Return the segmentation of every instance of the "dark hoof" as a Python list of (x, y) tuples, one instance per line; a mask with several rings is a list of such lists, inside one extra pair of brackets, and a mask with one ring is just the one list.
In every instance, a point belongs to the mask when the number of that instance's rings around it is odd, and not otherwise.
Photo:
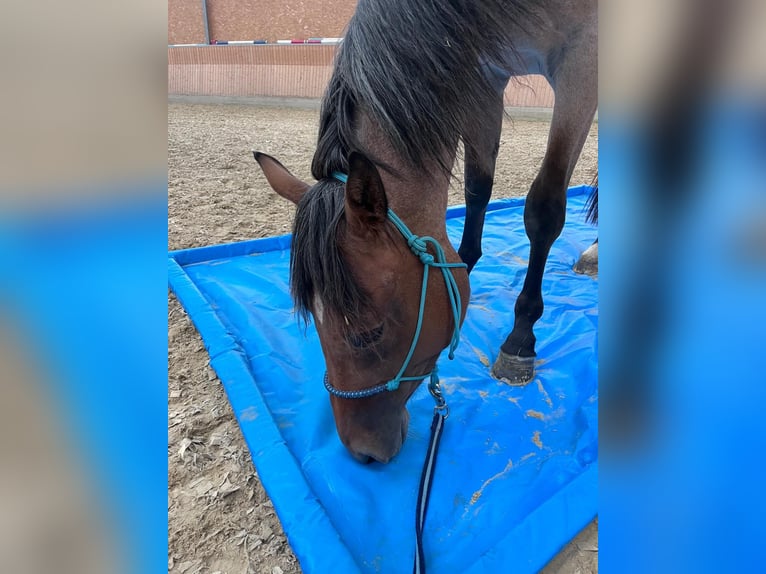
[(523, 386), (530, 382), (534, 377), (534, 369), (535, 357), (522, 357), (509, 355), (501, 350), (491, 370), (491, 376), (496, 379), (513, 386)]
[(598, 274), (598, 244), (595, 243), (582, 253), (580, 258), (574, 266), (573, 269), (576, 273), (587, 275), (595, 278)]

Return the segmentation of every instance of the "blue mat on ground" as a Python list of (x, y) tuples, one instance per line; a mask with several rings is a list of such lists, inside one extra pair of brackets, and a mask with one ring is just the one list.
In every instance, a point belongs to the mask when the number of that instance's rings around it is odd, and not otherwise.
[[(567, 225), (551, 251), (543, 286), (546, 309), (536, 327), (538, 362), (536, 379), (525, 387), (512, 387), (492, 379), (487, 372), (512, 324), (513, 306), (525, 274), (528, 243), (522, 223), (523, 199), (492, 201), (487, 213), (482, 256), (471, 276), (472, 296), (454, 362), (443, 356), (438, 365), (451, 414), (445, 425), (424, 534), (426, 564), (430, 572), (457, 573), (535, 572), (597, 514), (597, 282), (570, 270), (580, 252), (593, 242), (597, 231), (585, 222), (584, 209), (589, 187), (570, 188)], [(314, 325), (305, 330), (293, 312), (288, 283), (290, 236), (285, 236), (172, 252), (169, 262), (169, 283), (202, 335), (213, 366), (224, 385), (262, 481), (305, 573), (356, 572), (406, 573), (412, 570), (416, 497), (433, 411), (433, 401), (423, 384), (408, 403), (411, 416), (409, 435), (400, 454), (389, 465), (356, 463), (338, 440), (326, 390), (322, 386), (324, 362)], [(464, 223), (464, 207), (449, 208), (447, 231), (453, 244), (458, 245)]]

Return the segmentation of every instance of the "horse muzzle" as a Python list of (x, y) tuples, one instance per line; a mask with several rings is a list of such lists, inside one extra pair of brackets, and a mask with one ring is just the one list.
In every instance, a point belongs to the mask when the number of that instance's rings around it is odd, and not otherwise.
[(352, 424), (344, 425), (344, 431), (338, 430), (341, 440), (356, 461), (365, 464), (375, 461), (385, 464), (392, 460), (400, 451), (407, 435), (409, 423), (409, 414), (406, 409), (402, 409), (401, 414), (396, 421), (371, 429), (364, 425), (360, 428)]

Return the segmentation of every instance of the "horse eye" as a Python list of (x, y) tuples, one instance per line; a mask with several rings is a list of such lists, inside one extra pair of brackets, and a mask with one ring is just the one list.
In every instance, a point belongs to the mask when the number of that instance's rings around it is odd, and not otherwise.
[(383, 332), (383, 323), (380, 326), (368, 331), (360, 333), (353, 333), (349, 335), (348, 340), (352, 347), (360, 349), (368, 347), (376, 343), (381, 339)]

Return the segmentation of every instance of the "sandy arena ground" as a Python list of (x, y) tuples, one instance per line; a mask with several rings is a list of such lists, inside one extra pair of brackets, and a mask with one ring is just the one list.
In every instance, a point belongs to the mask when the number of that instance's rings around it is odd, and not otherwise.
[[(169, 371), (168, 464), (169, 573), (272, 574), (296, 574), (302, 571), (286, 540), (274, 509), (261, 485), (220, 381), (210, 367), (202, 341), (174, 295), (169, 295), (168, 367)], [(230, 105), (168, 104), (168, 160), (169, 250), (290, 233), (294, 206), (270, 190), (250, 152), (255, 148), (275, 156), (297, 176), (311, 182), (310, 167), (319, 116), (316, 110)], [(494, 198), (525, 195), (543, 159), (549, 123), (541, 121), (506, 120), (499, 153)], [(597, 525), (594, 521), (543, 570), (547, 574), (592, 574), (597, 572)], [(573, 177), (572, 185), (590, 183), (597, 170), (598, 127), (594, 124)], [(450, 193), (450, 204), (462, 204), (462, 180), (457, 180)]]

